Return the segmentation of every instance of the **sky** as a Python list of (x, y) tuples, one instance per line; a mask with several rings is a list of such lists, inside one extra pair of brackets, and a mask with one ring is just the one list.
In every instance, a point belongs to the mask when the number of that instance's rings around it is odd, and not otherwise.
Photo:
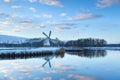
[(0, 34), (16, 36), (24, 37), (29, 38), (35, 38), (46, 37), (41, 33), (44, 32), (47, 34), (49, 34), (50, 29), (52, 32), (51, 38), (56, 38), (56, 37), (61, 40), (74, 40), (82, 38), (95, 38), (104, 39), (110, 43), (120, 43), (120, 0), (0, 0)]

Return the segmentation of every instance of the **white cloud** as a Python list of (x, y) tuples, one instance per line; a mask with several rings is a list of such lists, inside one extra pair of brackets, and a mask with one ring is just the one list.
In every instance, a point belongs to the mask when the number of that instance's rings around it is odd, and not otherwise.
[(58, 0), (39, 0), (40, 3), (53, 6), (57, 6), (62, 7), (63, 6), (61, 2)]
[(41, 28), (45, 28), (46, 27), (45, 24), (40, 24), (39, 28), (40, 27)]
[[(9, 34), (9, 31), (7, 30), (0, 30), (0, 33)], [(0, 70), (0, 72), (1, 72), (1, 71)]]
[(45, 77), (41, 80), (52, 80), (52, 77)]
[(21, 8), (21, 6), (15, 5), (13, 5), (12, 8), (14, 9)]
[(55, 27), (55, 30), (60, 31), (66, 29), (71, 29), (71, 27), (67, 26), (59, 26)]
[(59, 22), (53, 21), (46, 21), (46, 24), (53, 25), (53, 24), (57, 24)]
[(34, 16), (34, 17), (39, 18), (42, 16), (38, 14), (37, 14), (35, 15)]
[(12, 1), (13, 0), (3, 0), (3, 1), (8, 3)]
[(52, 18), (52, 15), (50, 14), (43, 14), (43, 17), (46, 18)]
[(36, 2), (38, 0), (27, 0), (32, 3), (32, 2)]
[(67, 80), (63, 78), (62, 78), (59, 80)]
[(9, 17), (9, 15), (5, 13), (0, 13), (0, 17)]
[(76, 16), (72, 18), (71, 16), (69, 19), (70, 20), (76, 21), (83, 20), (92, 19), (102, 17), (101, 15), (95, 15), (91, 13), (81, 13)]
[(95, 5), (99, 8), (102, 8), (109, 7), (116, 4), (120, 3), (120, 0), (98, 0), (97, 4)]
[(21, 16), (15, 13), (16, 14), (12, 14), (11, 16), (12, 18), (16, 18), (17, 17), (22, 18), (24, 16)]
[(17, 28), (13, 29), (12, 28), (12, 32), (20, 32), (20, 29), (15, 29)]
[(9, 77), (9, 79), (7, 80), (15, 80), (17, 79), (13, 77)]
[(34, 23), (30, 20), (25, 20), (23, 21), (18, 22), (24, 24), (29, 24)]
[(12, 32), (19, 32), (27, 27), (23, 26), (15, 26), (12, 30)]
[(25, 26), (15, 26), (16, 29), (25, 29)]
[(34, 30), (32, 29), (36, 30), (34, 29), (40, 29), (45, 28), (45, 25), (40, 24), (42, 25), (38, 26), (16, 26), (10, 31), (15, 32), (21, 32), (23, 30)]
[(64, 17), (64, 16), (68, 15), (65, 13), (61, 13), (60, 16)]
[(36, 9), (32, 7), (29, 8), (29, 10), (33, 11), (31, 12), (36, 12)]
[(55, 30), (57, 30), (58, 31), (71, 29), (76, 28), (76, 24), (65, 23), (61, 23), (59, 24), (54, 24), (55, 27), (56, 25)]
[(7, 15), (4, 13), (0, 13), (0, 17), (1, 16)]
[(9, 25), (14, 23), (11, 21), (3, 21), (5, 22), (1, 22), (1, 24), (5, 25)]

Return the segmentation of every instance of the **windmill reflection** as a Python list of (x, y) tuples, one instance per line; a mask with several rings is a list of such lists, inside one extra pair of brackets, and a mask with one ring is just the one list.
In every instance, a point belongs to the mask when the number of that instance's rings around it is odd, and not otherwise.
[(51, 64), (50, 59), (51, 61), (54, 57), (58, 58), (57, 57), (63, 58), (64, 56), (65, 51), (66, 50), (62, 49), (58, 51), (57, 52), (52, 54), (53, 55), (45, 56), (43, 59), (47, 61), (41, 66), (43, 67), (48, 63), (50, 68), (51, 68)]
[(51, 67), (51, 63), (50, 60), (54, 58), (55, 55), (51, 55), (53, 56), (48, 56), (44, 57), (44, 61), (45, 60), (47, 61), (41, 66), (43, 67), (48, 63), (49, 63), (49, 67)]
[(90, 58), (99, 57), (103, 57), (107, 55), (107, 52), (104, 50), (82, 50), (79, 52), (65, 52), (68, 54), (72, 55), (76, 55), (80, 57), (86, 57)]

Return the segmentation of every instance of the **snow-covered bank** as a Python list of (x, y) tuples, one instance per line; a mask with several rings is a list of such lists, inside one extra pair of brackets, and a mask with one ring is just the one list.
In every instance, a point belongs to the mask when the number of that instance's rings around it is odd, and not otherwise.
[(31, 52), (29, 53), (40, 52), (44, 52), (48, 51), (55, 52), (61, 49), (60, 47), (41, 47), (39, 48), (0, 48), (0, 54), (1, 54), (5, 53), (3, 54), (11, 53), (16, 53), (14, 54), (21, 53), (26, 53), (27, 51), (27, 53)]
[(0, 50), (22, 50), (29, 49), (31, 48), (25, 47), (0, 47)]
[(120, 47), (84, 47), (84, 49), (97, 50), (120, 50)]
[[(55, 52), (61, 49), (61, 47), (46, 47), (34, 48), (20, 47), (22, 48), (16, 47), (12, 47), (14, 48), (9, 47), (11, 48), (7, 48), (3, 47), (5, 48), (0, 48), (0, 54), (5, 53), (3, 54), (12, 53), (16, 53), (14, 54), (21, 53), (27, 53), (25, 52), (29, 53), (30, 51), (30, 53), (39, 52), (44, 52), (48, 51)], [(65, 50), (71, 50), (69, 51), (74, 50), (75, 51), (87, 49), (92, 50), (120, 50), (120, 47), (83, 47), (81, 48), (77, 47), (79, 48), (74, 47), (70, 48), (72, 47), (64, 47)]]

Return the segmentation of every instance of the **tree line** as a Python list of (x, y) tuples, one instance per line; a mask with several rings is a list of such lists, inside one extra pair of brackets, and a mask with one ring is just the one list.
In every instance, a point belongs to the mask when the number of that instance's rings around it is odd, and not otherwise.
[(67, 42), (65, 45), (66, 47), (70, 46), (79, 47), (102, 47), (106, 45), (107, 43), (107, 41), (103, 39), (95, 39), (91, 38), (87, 38), (85, 39), (81, 39), (68, 41)]
[[(55, 43), (50, 41), (51, 46), (55, 46), (66, 47), (102, 47), (106, 45), (107, 43), (108, 42), (103, 39), (99, 39), (87, 38), (85, 39), (72, 40), (68, 41), (64, 42), (65, 41), (60, 41), (60, 40)], [(41, 41), (33, 42), (16, 43), (0, 43), (0, 47), (43, 47), (44, 45), (44, 40)]]

